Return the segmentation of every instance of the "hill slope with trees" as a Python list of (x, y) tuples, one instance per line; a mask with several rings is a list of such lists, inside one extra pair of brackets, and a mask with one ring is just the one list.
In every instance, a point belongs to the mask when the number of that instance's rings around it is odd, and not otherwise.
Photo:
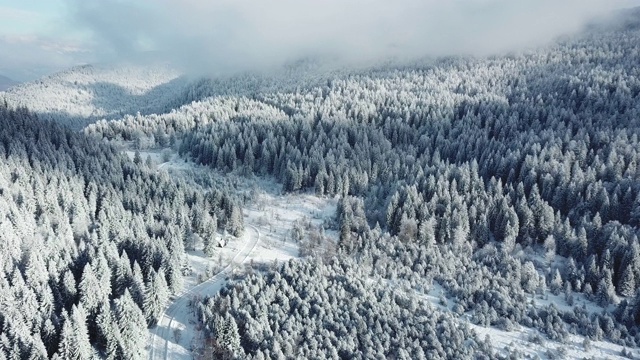
[[(71, 126), (90, 124), (78, 134), (16, 106), (9, 97), (0, 111), (0, 251), (3, 274), (0, 278), (0, 356), (42, 358), (143, 357), (144, 326), (154, 324), (169, 293), (179, 290), (184, 244), (194, 234), (209, 236), (220, 228), (236, 234), (242, 231), (242, 210), (231, 189), (216, 187), (207, 192), (192, 183), (155, 171), (139, 155), (131, 162), (113, 145), (143, 148), (174, 148), (180, 155), (216, 172), (275, 178), (286, 192), (308, 192), (340, 199), (333, 224), (339, 235), (336, 255), (300, 259), (269, 268), (257, 266), (227, 285), (217, 297), (193, 302), (204, 332), (203, 353), (222, 358), (519, 358), (519, 352), (503, 355), (473, 331), (473, 326), (512, 332), (525, 327), (537, 335), (530, 342), (554, 341), (569, 347), (572, 335), (588, 340), (578, 346), (586, 352), (591, 341), (607, 341), (636, 353), (640, 347), (640, 64), (638, 19), (632, 16), (620, 27), (597, 27), (544, 48), (485, 58), (453, 57), (320, 73), (299, 67), (273, 76), (248, 74), (223, 79), (201, 80), (157, 94), (159, 100), (135, 113), (140, 104), (133, 100), (120, 114), (111, 102), (103, 104), (110, 113), (59, 118)], [(444, 291), (439, 307), (428, 301), (426, 295), (436, 287)], [(565, 352), (544, 355), (563, 357)]]
[(95, 354), (108, 358), (142, 358), (147, 355), (144, 347), (147, 325), (153, 325), (162, 312), (169, 295), (181, 289), (185, 240), (194, 233), (205, 236), (218, 228), (236, 232), (242, 230), (242, 219), (231, 215), (242, 213), (235, 199), (226, 190), (214, 188), (207, 192), (152, 170), (141, 158), (131, 161), (112, 147), (73, 132), (52, 122), (44, 122), (25, 109), (11, 110), (0, 106), (0, 277), (0, 354), (2, 358), (31, 358), (88, 359)]

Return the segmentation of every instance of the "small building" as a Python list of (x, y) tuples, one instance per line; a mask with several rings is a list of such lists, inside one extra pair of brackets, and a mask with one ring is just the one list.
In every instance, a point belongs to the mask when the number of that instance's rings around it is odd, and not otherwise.
[(217, 246), (221, 248), (226, 246), (228, 243), (228, 237), (222, 236), (216, 236), (216, 239), (215, 239)]

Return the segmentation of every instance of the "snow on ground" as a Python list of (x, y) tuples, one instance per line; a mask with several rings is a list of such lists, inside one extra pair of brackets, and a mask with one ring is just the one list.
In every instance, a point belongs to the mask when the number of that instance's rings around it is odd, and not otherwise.
[(260, 232), (253, 227), (248, 227), (242, 239), (236, 240), (243, 245), (223, 266), (215, 275), (196, 285), (187, 281), (181, 293), (176, 295), (165, 311), (157, 326), (151, 329), (148, 342), (149, 348), (149, 355), (151, 359), (192, 359), (192, 350), (201, 337), (201, 330), (198, 325), (190, 303), (195, 299), (214, 295), (222, 288), (230, 275), (248, 261), (249, 254), (254, 251), (260, 240)]
[[(399, 293), (412, 294), (427, 302), (437, 310), (451, 313), (462, 324), (466, 324), (477, 333), (480, 339), (488, 337), (496, 353), (505, 356), (516, 353), (518, 358), (545, 359), (628, 359), (621, 355), (624, 347), (605, 341), (594, 341), (590, 340), (585, 343), (585, 337), (570, 334), (565, 343), (549, 340), (546, 335), (533, 328), (528, 328), (515, 323), (514, 331), (508, 331), (493, 327), (485, 327), (471, 323), (471, 314), (467, 313), (460, 315), (454, 314), (455, 299), (447, 296), (446, 291), (437, 281), (433, 281), (425, 291), (417, 288), (412, 288), (408, 282), (399, 279), (393, 280), (377, 278), (367, 280), (372, 283), (379, 282), (385, 283)], [(549, 292), (534, 299), (536, 306), (543, 307), (553, 303), (559, 309), (563, 311), (574, 311), (564, 300), (564, 295), (557, 296)], [(586, 299), (582, 294), (573, 293), (578, 306), (584, 305), (589, 312), (602, 312), (603, 308)], [(640, 355), (637, 349), (630, 349), (625, 349), (636, 357)]]
[[(257, 227), (261, 232), (263, 236), (259, 249), (252, 256), (253, 261), (261, 263), (270, 263), (274, 261), (285, 261), (299, 256), (299, 247), (292, 234), (293, 224), (298, 223), (301, 227), (326, 228), (335, 215), (338, 200), (334, 198), (320, 198), (314, 195), (306, 193), (286, 194), (281, 194), (281, 186), (272, 182), (263, 180), (256, 180), (257, 190), (254, 202), (245, 208), (246, 223)], [(337, 240), (337, 232), (330, 230), (324, 230), (325, 235)]]
[[(307, 231), (324, 228), (332, 221), (336, 211), (337, 199), (320, 198), (311, 194), (282, 194), (281, 186), (269, 180), (223, 175), (233, 180), (240, 193), (250, 194), (251, 199), (244, 209), (245, 234), (240, 238), (230, 238), (230, 242), (224, 248), (217, 248), (215, 256), (207, 257), (202, 250), (202, 244), (198, 244), (193, 251), (187, 251), (188, 266), (192, 271), (184, 277), (184, 287), (182, 292), (173, 297), (158, 325), (150, 330), (149, 343), (149, 354), (151, 359), (192, 359), (192, 351), (202, 339), (203, 334), (189, 305), (194, 299), (214, 295), (223, 287), (229, 277), (242, 270), (249, 264), (269, 264), (275, 261), (285, 261), (299, 256), (299, 245), (292, 234), (292, 229), (296, 224)], [(156, 171), (166, 171), (175, 176), (183, 176), (198, 172), (216, 173), (210, 169), (184, 160), (168, 149), (139, 151), (144, 162), (149, 156)], [(326, 238), (337, 240), (337, 233), (327, 229), (324, 233)], [(128, 150), (124, 152), (133, 160), (135, 151)]]
[[(149, 157), (152, 167), (159, 171), (164, 169), (173, 173), (190, 170), (197, 169), (198, 165), (181, 157), (171, 149), (167, 148), (168, 149), (157, 149), (141, 150), (137, 151), (140, 155), (141, 158), (145, 163)], [(124, 153), (132, 160), (135, 158), (136, 150), (125, 150)], [(118, 145), (129, 148), (132, 147), (132, 142), (121, 143)]]
[[(196, 164), (181, 157), (170, 149), (139, 150), (142, 160), (151, 159), (152, 164), (158, 171), (164, 170), (176, 175), (182, 172), (206, 172), (217, 177), (226, 177), (227, 181), (232, 180), (239, 193), (245, 193), (251, 200), (244, 207), (245, 225), (250, 225), (260, 229), (262, 236), (260, 251), (251, 255), (252, 261), (260, 263), (270, 263), (274, 261), (285, 261), (299, 256), (299, 245), (292, 235), (292, 228), (296, 223), (310, 231), (321, 228), (326, 237), (337, 241), (338, 232), (327, 228), (335, 216), (338, 198), (319, 197), (310, 193), (282, 193), (282, 186), (274, 181), (269, 179), (243, 177), (235, 174), (221, 174), (207, 167)], [(133, 160), (136, 152), (132, 150), (126, 150), (126, 154)], [(206, 267), (206, 264), (201, 264), (191, 255), (195, 266)], [(222, 251), (222, 257), (229, 257), (228, 252)]]
[[(534, 329), (518, 326), (516, 330), (512, 331), (507, 331), (491, 327), (485, 327), (476, 325), (468, 321), (465, 322), (478, 334), (480, 339), (484, 339), (488, 336), (493, 347), (497, 353), (505, 356), (516, 351), (519, 352), (519, 358), (525, 357), (530, 358), (550, 359), (554, 358), (559, 359), (582, 359), (586, 358), (601, 359), (628, 359), (621, 355), (623, 347), (612, 343), (600, 341), (588, 341), (588, 345), (585, 346), (585, 338), (577, 335), (569, 335), (565, 344), (547, 339), (545, 335)], [(637, 356), (637, 352), (633, 353)]]
[(584, 306), (588, 314), (600, 313), (604, 312), (604, 308), (598, 305), (594, 302), (586, 298), (586, 297), (583, 293), (571, 292), (574, 299), (573, 305), (568, 304), (564, 293), (557, 295), (555, 295), (548, 290), (544, 295), (529, 296), (529, 301), (533, 301), (537, 308), (542, 308), (552, 304), (560, 311), (565, 312), (573, 312), (574, 307), (580, 307)]
[[(574, 306), (584, 306), (586, 310), (589, 314), (602, 313), (605, 309), (597, 304), (593, 301), (587, 298), (584, 293), (576, 292), (572, 292), (573, 301), (573, 305), (569, 304), (563, 290), (558, 296), (547, 290), (543, 296), (537, 295), (536, 296), (530, 295), (528, 300), (533, 301), (536, 307), (543, 307), (554, 304), (557, 309), (563, 312), (573, 312)], [(568, 258), (555, 254), (551, 255), (547, 254), (543, 256), (538, 249), (527, 248), (520, 252), (519, 256), (534, 263), (535, 267), (541, 274), (558, 269), (565, 269), (568, 263)], [(624, 301), (625, 297), (617, 296), (618, 301)], [(615, 306), (611, 306), (606, 310), (612, 311)]]

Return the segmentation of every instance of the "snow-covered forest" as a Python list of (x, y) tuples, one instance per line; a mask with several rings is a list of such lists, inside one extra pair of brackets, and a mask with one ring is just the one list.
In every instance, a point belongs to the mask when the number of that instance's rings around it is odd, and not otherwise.
[(43, 122), (25, 109), (11, 110), (1, 107), (0, 112), (0, 240), (2, 274), (0, 278), (0, 356), (11, 359), (32, 358), (86, 359), (98, 353), (112, 359), (143, 358), (147, 324), (152, 325), (161, 314), (169, 295), (181, 289), (184, 244), (193, 233), (205, 236), (219, 228), (241, 233), (243, 227), (239, 202), (223, 188), (204, 193), (180, 180), (174, 181), (164, 174), (151, 171), (142, 159), (131, 161), (112, 147), (66, 129), (52, 122)]
[[(219, 294), (190, 302), (203, 335), (193, 355), (198, 358), (392, 358), (407, 359), (640, 356), (640, 49), (639, 19), (613, 27), (601, 26), (543, 48), (492, 57), (449, 57), (350, 69), (328, 69), (312, 62), (295, 64), (277, 74), (246, 74), (220, 79), (187, 80), (174, 75), (156, 76), (139, 86), (140, 95), (123, 96), (134, 84), (119, 87), (76, 85), (80, 94), (97, 97), (109, 112), (62, 110), (72, 93), (59, 93), (60, 102), (17, 101), (35, 85), (20, 85), (11, 93), (0, 93), (0, 211), (0, 358), (144, 358), (147, 327), (154, 328), (171, 296), (182, 289), (186, 250), (196, 237), (203, 240), (210, 256), (217, 233), (243, 234), (243, 209), (256, 199), (223, 181), (202, 181), (162, 171), (140, 151), (171, 151), (210, 174), (275, 179), (286, 193), (304, 193), (337, 200), (337, 210), (326, 230), (338, 233), (335, 247), (322, 245), (278, 265), (252, 263), (230, 279)], [(49, 78), (35, 87), (39, 91), (71, 79), (91, 78), (93, 70), (82, 68)], [(497, 346), (483, 329), (522, 340), (533, 345), (531, 350)], [(310, 226), (305, 232), (290, 224), (301, 248), (323, 237)], [(132, 161), (119, 150), (138, 151)], [(68, 130), (92, 122), (80, 132)]]
[(51, 120), (62, 123), (75, 130), (81, 129), (86, 125), (101, 119), (117, 119), (127, 114), (149, 114), (167, 111), (182, 104), (174, 102), (183, 96), (178, 96), (188, 83), (188, 79), (167, 65), (159, 64), (147, 67), (122, 64), (113, 66), (99, 65), (89, 65), (79, 66), (54, 74), (33, 82), (15, 85), (0, 96), (14, 106), (23, 106), (38, 114), (40, 119)]

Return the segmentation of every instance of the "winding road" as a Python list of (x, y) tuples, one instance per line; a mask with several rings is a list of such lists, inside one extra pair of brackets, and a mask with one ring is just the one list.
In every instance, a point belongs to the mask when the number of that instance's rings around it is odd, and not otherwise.
[[(220, 290), (236, 267), (247, 261), (249, 256), (256, 247), (260, 240), (260, 231), (255, 227), (250, 225), (245, 228), (243, 239), (244, 246), (219, 273), (204, 282), (182, 292), (174, 297), (162, 316), (157, 326), (151, 329), (148, 343), (150, 359), (192, 359), (192, 354), (190, 350), (190, 344), (194, 334), (196, 324), (193, 320), (194, 317), (189, 306), (190, 299), (194, 297), (202, 297), (214, 295)], [(177, 342), (173, 332), (177, 329), (181, 329), (182, 336)]]

